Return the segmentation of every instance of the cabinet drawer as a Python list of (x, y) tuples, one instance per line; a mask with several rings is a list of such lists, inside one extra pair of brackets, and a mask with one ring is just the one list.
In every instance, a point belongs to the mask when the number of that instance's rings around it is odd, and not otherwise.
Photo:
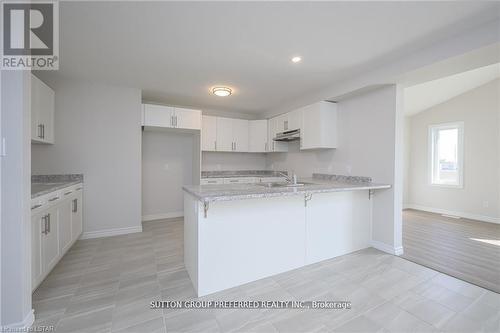
[(200, 184), (203, 185), (209, 185), (220, 184), (224, 184), (224, 179), (222, 178), (204, 178), (206, 179), (201, 179)]
[(262, 177), (261, 179), (260, 177), (260, 182), (263, 183), (271, 183), (280, 182), (284, 182), (287, 180), (283, 177)]
[(237, 178), (225, 178), (224, 180), (224, 184), (247, 184), (254, 183), (258, 182), (258, 178), (252, 177), (239, 177)]

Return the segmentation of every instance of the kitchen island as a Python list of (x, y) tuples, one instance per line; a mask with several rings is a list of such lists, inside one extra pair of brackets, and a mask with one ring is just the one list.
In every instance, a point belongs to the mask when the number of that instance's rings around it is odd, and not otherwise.
[(372, 183), (370, 178), (315, 174), (311, 179), (301, 179), (299, 186), (287, 186), (287, 184), (252, 184), (184, 186), (184, 263), (199, 297), (202, 296), (358, 250), (369, 247), (371, 236), (371, 198), (375, 190), (390, 189), (390, 185)]

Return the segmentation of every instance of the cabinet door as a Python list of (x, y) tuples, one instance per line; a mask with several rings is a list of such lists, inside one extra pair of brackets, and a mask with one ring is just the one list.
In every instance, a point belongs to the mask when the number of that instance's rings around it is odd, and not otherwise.
[(82, 232), (83, 222), (82, 207), (83, 209), (83, 195), (80, 189), (77, 193), (71, 202), (71, 209), (72, 215), (71, 213), (72, 238), (72, 242), (79, 238)]
[(47, 210), (45, 215), (46, 223), (47, 227), (44, 234), (42, 234), (42, 267), (43, 272), (49, 272), (57, 262), (59, 258), (60, 253), (59, 249), (58, 228), (58, 211), (56, 207), (54, 207)]
[(38, 213), (40, 214), (33, 215), (31, 221), (31, 259), (32, 291), (34, 291), (41, 281), (43, 272), (42, 267), (42, 232), (44, 229), (44, 219), (42, 218), (46, 213)]
[(288, 121), (288, 114), (282, 114), (284, 115), (280, 115), (275, 118), (276, 120), (276, 133), (280, 133), (288, 130), (289, 126)]
[(174, 121), (173, 114), (174, 116), (174, 108), (172, 107), (156, 105), (149, 104), (145, 104), (144, 109), (144, 126), (169, 127), (173, 127)]
[(216, 126), (217, 130), (216, 135), (217, 147), (217, 151), (233, 151), (233, 119), (220, 117), (216, 117)]
[(233, 124), (232, 129), (233, 133), (234, 151), (241, 152), (248, 152), (249, 148), (249, 121), (240, 119), (232, 119)]
[(58, 220), (59, 242), (59, 250), (61, 254), (64, 254), (69, 248), (72, 243), (71, 219), (72, 217), (72, 202), (70, 198), (66, 198), (58, 206), (57, 211), (58, 209)]
[(297, 109), (299, 110), (295, 110), (288, 113), (288, 130), (292, 130), (301, 129), (302, 127), (302, 109)]
[(249, 147), (248, 152), (267, 152), (268, 148), (268, 140), (267, 142), (268, 135), (267, 120), (253, 120), (249, 122)]
[(270, 152), (284, 152), (288, 151), (288, 144), (284, 142), (277, 142), (273, 140), (273, 139), (279, 131), (278, 132), (279, 120), (276, 116), (275, 118), (271, 118), (268, 123), (269, 129), (268, 150)]
[(217, 151), (217, 118), (213, 116), (208, 116), (202, 115), (202, 126), (201, 135), (202, 147), (202, 151)]
[(39, 142), (48, 143), (54, 143), (54, 124), (55, 94), (52, 89), (34, 75), (31, 75), (31, 112), (32, 118), (31, 129), (32, 139)]
[(300, 149), (306, 149), (335, 148), (337, 147), (337, 108), (335, 103), (325, 102), (319, 102), (303, 108), (303, 127), (301, 130), (301, 138)]
[(190, 129), (201, 130), (201, 111), (199, 110), (180, 108), (174, 108), (174, 127), (179, 128), (186, 129)]

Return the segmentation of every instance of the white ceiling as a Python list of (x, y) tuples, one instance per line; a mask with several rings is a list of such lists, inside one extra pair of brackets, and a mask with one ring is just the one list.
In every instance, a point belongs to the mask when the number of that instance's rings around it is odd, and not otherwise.
[(500, 77), (500, 64), (494, 64), (431, 81), (409, 87), (404, 90), (404, 102), (405, 114), (409, 116), (420, 112), (451, 99), (468, 91), (478, 87)]
[[(56, 73), (43, 72), (41, 76), (52, 82), (60, 76), (139, 88), (143, 89), (143, 100), (235, 112), (260, 113), (277, 107), (284, 102), (304, 96), (345, 78), (388, 62), (398, 57), (497, 17), (500, 11), (499, 2), (465, 2), (60, 2), (60, 70)], [(219, 99), (209, 93), (209, 88), (215, 85), (227, 85), (235, 89), (234, 96)], [(294, 55), (302, 55), (302, 63), (292, 64), (289, 59)]]

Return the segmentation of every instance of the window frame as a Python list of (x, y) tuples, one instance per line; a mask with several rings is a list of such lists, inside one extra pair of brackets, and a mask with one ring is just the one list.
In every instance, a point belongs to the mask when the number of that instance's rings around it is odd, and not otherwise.
[[(460, 189), (464, 187), (464, 121), (458, 121), (456, 122), (452, 122), (429, 125), (428, 130), (428, 182), (430, 186), (436, 187), (453, 188)], [(435, 149), (434, 134), (441, 130), (445, 130), (448, 129), (458, 129), (457, 155), (458, 175), (458, 184), (443, 184), (434, 182), (434, 170), (436, 153)]]

